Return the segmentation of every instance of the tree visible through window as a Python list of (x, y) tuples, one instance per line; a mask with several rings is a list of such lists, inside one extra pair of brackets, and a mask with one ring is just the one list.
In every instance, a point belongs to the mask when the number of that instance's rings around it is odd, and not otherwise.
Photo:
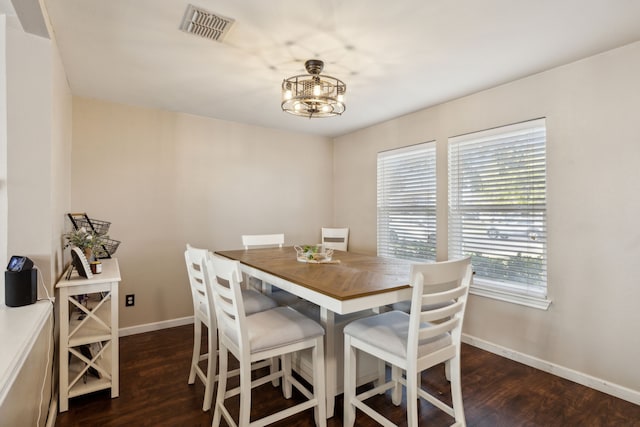
[(547, 269), (546, 218), (546, 127), (544, 118), (531, 121), (461, 136), (449, 139), (449, 259), (471, 255), (475, 273), (474, 286), (497, 289), (503, 292), (523, 295), (536, 298), (546, 298)]
[(377, 239), (378, 255), (382, 256), (420, 261), (435, 260), (436, 240), (436, 185), (435, 142), (430, 142), (379, 153), (377, 163)]

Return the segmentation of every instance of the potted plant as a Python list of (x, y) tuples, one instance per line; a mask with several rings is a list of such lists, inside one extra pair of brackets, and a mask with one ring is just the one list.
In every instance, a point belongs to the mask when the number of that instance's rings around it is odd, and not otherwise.
[(99, 257), (105, 255), (105, 250), (103, 246), (109, 237), (106, 235), (100, 235), (84, 227), (69, 232), (64, 235), (67, 241), (65, 248), (72, 246), (78, 247), (82, 250), (89, 261), (94, 257)]

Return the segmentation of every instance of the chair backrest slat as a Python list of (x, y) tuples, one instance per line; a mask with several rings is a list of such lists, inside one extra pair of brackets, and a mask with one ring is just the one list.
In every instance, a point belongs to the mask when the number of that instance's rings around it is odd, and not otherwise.
[(185, 251), (185, 259), (189, 276), (191, 286), (199, 290), (203, 295), (205, 291), (204, 284), (204, 274), (201, 268), (201, 264), (205, 257), (207, 250), (195, 248), (187, 244), (187, 248)]
[(461, 320), (458, 318), (453, 318), (441, 323), (433, 324), (426, 328), (421, 328), (418, 333), (418, 341), (434, 338), (440, 336), (447, 333), (451, 333), (459, 324)]
[(325, 246), (323, 247), (338, 250), (347, 251), (348, 246), (349, 232), (349, 228), (327, 228), (323, 227), (321, 230), (321, 243)]
[(420, 322), (435, 322), (445, 320), (456, 314), (464, 309), (464, 305), (462, 301), (458, 300), (447, 305), (432, 309), (422, 311), (420, 314)]
[(211, 280), (213, 291), (218, 294), (220, 297), (216, 304), (214, 297), (215, 308), (221, 310), (228, 315), (233, 318), (235, 318), (235, 307), (232, 300), (233, 298), (233, 292), (231, 288), (226, 287), (226, 284), (218, 282), (216, 282), (218, 279), (215, 275), (212, 264), (208, 264), (208, 271), (210, 271), (212, 276)]
[(194, 308), (194, 315), (197, 315), (198, 311), (202, 309), (209, 310), (209, 303), (207, 290), (205, 284), (203, 265), (208, 255), (209, 251), (205, 249), (196, 248), (188, 244), (184, 254), (191, 289)]
[(263, 246), (275, 246), (282, 247), (284, 243), (284, 234), (272, 234), (250, 235), (242, 235), (242, 243), (245, 249), (249, 249), (250, 247)]
[(212, 290), (219, 330), (220, 340), (225, 339), (227, 345), (237, 346), (241, 352), (248, 345), (248, 340), (247, 329), (244, 327), (246, 320), (244, 305), (241, 292), (240, 281), (238, 280), (240, 268), (238, 261), (234, 261), (217, 256), (211, 256), (205, 267), (205, 270), (213, 270), (213, 273), (208, 275), (213, 279), (207, 281)]
[(467, 287), (463, 285), (457, 286), (455, 288), (433, 293), (422, 294), (421, 301), (421, 306), (429, 305), (433, 305), (442, 303), (446, 302), (450, 302), (458, 298), (463, 295), (467, 291)]

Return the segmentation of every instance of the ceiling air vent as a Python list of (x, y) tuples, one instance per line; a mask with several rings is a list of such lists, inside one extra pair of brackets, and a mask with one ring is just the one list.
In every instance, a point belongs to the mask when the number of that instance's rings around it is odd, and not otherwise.
[(180, 27), (181, 30), (190, 33), (216, 41), (222, 42), (233, 24), (236, 20), (217, 15), (199, 8), (192, 5), (188, 5), (185, 15)]

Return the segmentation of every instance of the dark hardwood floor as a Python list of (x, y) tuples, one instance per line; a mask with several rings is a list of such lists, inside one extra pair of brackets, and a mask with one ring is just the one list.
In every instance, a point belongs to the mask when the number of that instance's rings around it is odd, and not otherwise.
[[(71, 399), (68, 412), (58, 414), (56, 427), (131, 426), (211, 426), (212, 412), (201, 411), (204, 387), (198, 380), (195, 385), (187, 385), (192, 345), (192, 325), (120, 338), (120, 397), (112, 400), (108, 391)], [(613, 397), (470, 346), (464, 345), (462, 355), (462, 382), (465, 412), (468, 425), (481, 427), (510, 426), (640, 426), (640, 406)], [(267, 384), (253, 391), (252, 419), (262, 414), (293, 404), (301, 395), (296, 395), (289, 401), (283, 399), (280, 389)], [(422, 379), (424, 387), (448, 397), (449, 388), (444, 375), (444, 368), (440, 366), (424, 373)], [(398, 408), (392, 404), (389, 395), (380, 395), (370, 400), (398, 425), (406, 425), (404, 403)], [(423, 401), (420, 408), (421, 425), (438, 426), (450, 425), (454, 420)], [(310, 410), (276, 424), (280, 426), (313, 426), (313, 416)], [(329, 427), (342, 426), (342, 400), (338, 397), (335, 416), (327, 421)], [(372, 426), (378, 425), (365, 415), (358, 411), (356, 426)], [(238, 397), (231, 401), (236, 405), (233, 414), (237, 414)]]

